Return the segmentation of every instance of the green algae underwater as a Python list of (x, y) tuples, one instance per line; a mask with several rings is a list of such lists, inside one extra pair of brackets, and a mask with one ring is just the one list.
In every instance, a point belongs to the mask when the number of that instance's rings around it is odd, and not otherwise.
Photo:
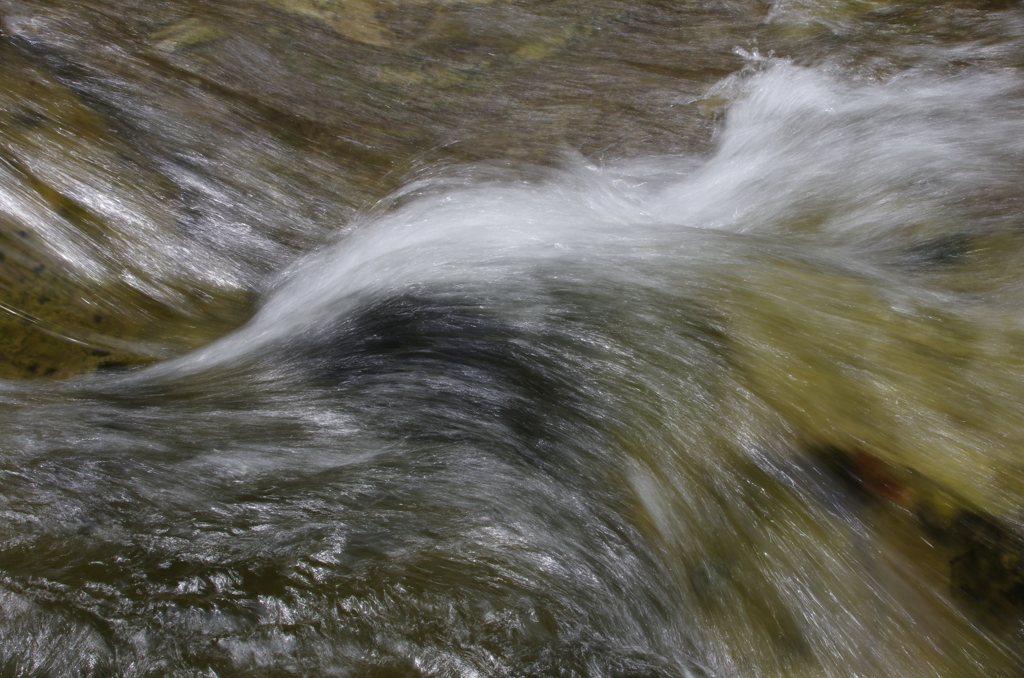
[(552, 0), (172, 0), (0, 1), (0, 674), (14, 676), (688, 677), (809, 676), (1022, 676), (1024, 660), (1024, 9), (1003, 1), (703, 0), (689, 3)]

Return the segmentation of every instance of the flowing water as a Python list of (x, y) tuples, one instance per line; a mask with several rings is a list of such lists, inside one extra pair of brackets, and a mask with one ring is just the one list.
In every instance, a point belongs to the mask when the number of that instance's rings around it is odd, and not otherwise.
[(0, 0), (0, 674), (14, 676), (217, 676), (488, 677), (1019, 676), (1024, 674), (1024, 221), (1024, 13), (1013, 4), (903, 0), (695, 0), (690, 3), (541, 0), (172, 0)]

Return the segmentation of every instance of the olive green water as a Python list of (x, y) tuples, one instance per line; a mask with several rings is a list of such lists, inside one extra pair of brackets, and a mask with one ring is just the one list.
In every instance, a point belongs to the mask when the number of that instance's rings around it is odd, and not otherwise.
[(1024, 644), (1024, 231), (1024, 12), (1001, 2), (574, 2), (309, 0), (0, 2), (0, 674), (15, 676), (785, 676), (1021, 676)]

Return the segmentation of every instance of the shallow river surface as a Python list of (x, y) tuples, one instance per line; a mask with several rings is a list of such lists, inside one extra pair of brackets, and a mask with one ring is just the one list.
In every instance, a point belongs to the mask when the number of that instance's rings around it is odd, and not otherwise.
[(696, 0), (676, 3), (555, 0), (170, 0), (0, 0), (0, 674), (14, 676), (229, 676), (719, 678), (826, 676), (990, 678), (1024, 676), (1024, 9), (984, 0)]

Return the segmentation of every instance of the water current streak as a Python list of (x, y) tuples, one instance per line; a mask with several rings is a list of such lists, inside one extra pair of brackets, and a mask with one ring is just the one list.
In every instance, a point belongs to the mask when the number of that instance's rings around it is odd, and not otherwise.
[(1024, 19), (1016, 4), (815, 1), (663, 3), (492, 0), (233, 0), (215, 3), (87, 0), (55, 4), (0, 0), (0, 655), (2, 676), (244, 676), (653, 678), (779, 676), (1019, 676), (1023, 670), (1024, 326), (1021, 319), (1024, 181)]

